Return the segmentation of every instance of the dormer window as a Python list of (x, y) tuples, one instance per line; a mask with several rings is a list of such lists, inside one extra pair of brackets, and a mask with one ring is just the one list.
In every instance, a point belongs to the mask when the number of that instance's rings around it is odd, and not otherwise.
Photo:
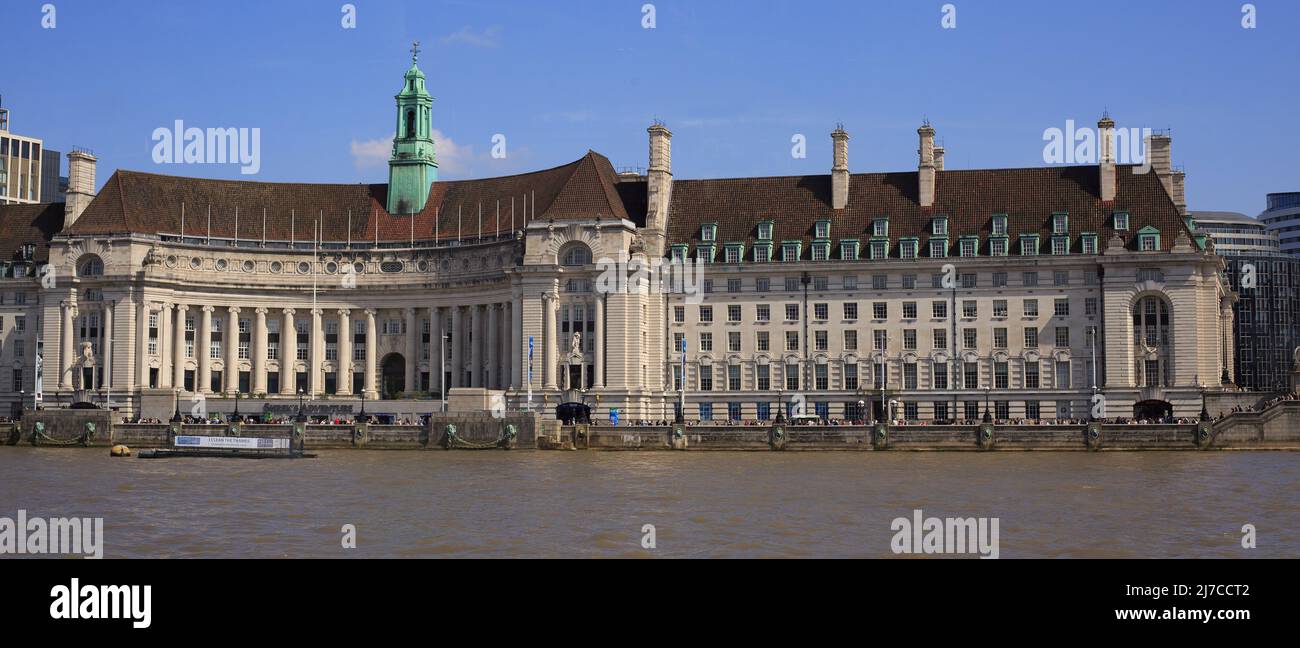
[(1020, 252), (1021, 256), (1037, 256), (1039, 248), (1038, 235), (1022, 235), (1020, 239)]
[(799, 259), (801, 251), (801, 242), (797, 241), (786, 241), (782, 243), (782, 262), (797, 262)]
[(701, 234), (701, 240), (707, 242), (716, 241), (717, 229), (717, 225), (713, 223), (702, 225)]
[(815, 223), (814, 228), (814, 237), (820, 239), (825, 239), (830, 237), (830, 226), (831, 224), (829, 220), (822, 220)]
[(1159, 251), (1160, 247), (1160, 235), (1159, 230), (1151, 226), (1147, 226), (1138, 232), (1138, 251), (1149, 252)]
[(959, 241), (960, 249), (960, 257), (974, 257), (978, 256), (978, 249), (979, 239), (976, 237), (970, 236), (968, 237), (964, 237)]
[(990, 256), (998, 257), (1007, 256), (1008, 254), (1008, 237), (1002, 236), (1003, 237), (991, 238), (989, 244), (989, 252)]
[(1052, 229), (1054, 235), (1063, 235), (1068, 234), (1069, 230), (1068, 223), (1068, 213), (1061, 212), (1053, 214), (1052, 219), (1053, 224)]
[(948, 218), (943, 216), (937, 217), (932, 220), (932, 235), (940, 237), (946, 237), (948, 234)]
[(877, 219), (873, 222), (872, 231), (872, 237), (888, 237), (889, 224), (888, 219)]
[(706, 244), (702, 244), (697, 247), (697, 261), (703, 264), (708, 264), (712, 263), (716, 252), (716, 248), (714, 245)]
[(724, 252), (725, 263), (730, 264), (739, 264), (743, 260), (744, 254), (744, 243), (727, 243)]
[(671, 249), (671, 260), (679, 262), (684, 262), (687, 257), (687, 250), (688, 246), (683, 244), (674, 244)]
[(766, 263), (771, 261), (772, 255), (772, 242), (759, 242), (754, 245), (754, 261), (757, 263)]
[(1113, 215), (1113, 229), (1120, 231), (1127, 231), (1129, 228), (1129, 212), (1115, 212)]
[(1069, 236), (1054, 236), (1052, 239), (1052, 255), (1063, 256), (1069, 253)]
[(769, 241), (772, 239), (773, 231), (773, 223), (770, 221), (759, 222), (757, 239), (765, 241)]
[(995, 236), (1006, 236), (1008, 231), (1008, 218), (1006, 214), (995, 214), (992, 219), (992, 234)]
[(899, 241), (899, 257), (903, 259), (915, 259), (918, 255), (918, 250), (919, 242), (914, 238), (906, 238)]
[(884, 259), (888, 257), (888, 241), (872, 241), (870, 245), (870, 259)]
[(826, 241), (814, 241), (811, 246), (812, 261), (825, 261), (829, 259), (830, 243)]
[(933, 239), (929, 240), (930, 258), (940, 258), (947, 257), (947, 251), (948, 243), (946, 239)]
[(1086, 255), (1095, 255), (1098, 251), (1098, 236), (1094, 233), (1084, 233), (1082, 237), (1082, 252)]
[(857, 260), (859, 257), (859, 241), (856, 239), (846, 239), (840, 241), (840, 255), (842, 260)]

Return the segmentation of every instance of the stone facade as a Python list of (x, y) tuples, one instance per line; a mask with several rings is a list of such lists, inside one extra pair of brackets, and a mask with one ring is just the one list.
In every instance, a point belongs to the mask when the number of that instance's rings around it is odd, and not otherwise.
[[(944, 169), (930, 124), (920, 128), (921, 156), (915, 173), (850, 174), (846, 130), (836, 129), (831, 173), (817, 177), (673, 181), (670, 131), (659, 123), (648, 129), (650, 157), (647, 175), (617, 175), (606, 159), (592, 152), (570, 165), (509, 178), (434, 183), (418, 214), (389, 214), (386, 185), (278, 185), (187, 179), (120, 171), (48, 241), (49, 282), (33, 276), (5, 280), (6, 291), (24, 290), (26, 324), (43, 344), (45, 403), (67, 402), (81, 370), (100, 401), (110, 398), (127, 415), (140, 413), (142, 398), (179, 397), (183, 411), (201, 398), (238, 393), (275, 400), (426, 397), (454, 387), (505, 391), (507, 408), (544, 411), (573, 398), (594, 406), (596, 418), (670, 420), (681, 395), (684, 340), (686, 418), (766, 419), (795, 403), (827, 418), (977, 418), (987, 405), (1001, 418), (1086, 418), (1099, 392), (1106, 417), (1130, 417), (1160, 406), (1178, 417), (1198, 414), (1204, 389), (1216, 390), (1232, 360), (1232, 294), (1222, 277), (1223, 261), (1190, 239), (1166, 164), (1147, 177), (1124, 165), (969, 172)], [(604, 289), (610, 269), (689, 261), (700, 264), (701, 290)], [(78, 352), (88, 341), (93, 355), (79, 363)]]

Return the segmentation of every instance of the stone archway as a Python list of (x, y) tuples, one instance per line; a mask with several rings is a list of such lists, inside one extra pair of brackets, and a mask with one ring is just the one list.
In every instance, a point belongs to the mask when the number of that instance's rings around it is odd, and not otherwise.
[(1134, 405), (1134, 418), (1140, 420), (1159, 420), (1172, 417), (1173, 409), (1172, 404), (1162, 400), (1151, 399), (1139, 402)]
[(405, 378), (406, 370), (404, 357), (397, 353), (392, 353), (385, 356), (381, 363), (381, 377), (380, 394), (381, 398), (389, 400), (397, 398), (399, 394), (406, 392)]

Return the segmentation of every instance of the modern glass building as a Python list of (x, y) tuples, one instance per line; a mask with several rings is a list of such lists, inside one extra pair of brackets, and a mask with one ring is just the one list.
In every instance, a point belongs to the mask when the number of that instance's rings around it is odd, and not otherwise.
[(1279, 237), (1281, 251), (1288, 254), (1300, 256), (1300, 192), (1289, 192), (1267, 194), (1267, 209), (1257, 218)]

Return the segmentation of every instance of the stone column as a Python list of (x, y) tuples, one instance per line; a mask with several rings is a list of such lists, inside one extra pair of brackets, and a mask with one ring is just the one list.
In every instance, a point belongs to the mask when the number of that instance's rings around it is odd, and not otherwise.
[(112, 390), (112, 371), (113, 367), (112, 358), (112, 328), (114, 316), (114, 301), (107, 301), (102, 311), (103, 323), (102, 329), (103, 341), (99, 349), (102, 359), (102, 382), (105, 389)]
[(445, 328), (442, 319), (442, 310), (438, 307), (429, 307), (430, 317), (430, 339), (429, 343), (430, 391), (435, 394), (441, 393), (443, 379), (442, 372), (445, 367), (444, 358), (445, 349), (442, 339)]
[(451, 376), (449, 386), (453, 388), (463, 386), (463, 361), (462, 348), (464, 337), (464, 319), (462, 306), (452, 306), (452, 320), (450, 341), (451, 349), (451, 362), (449, 372)]
[(500, 324), (500, 303), (488, 304), (488, 325), (482, 342), (486, 348), (487, 366), (484, 383), (484, 387), (490, 389), (497, 389), (500, 376), (500, 372), (498, 364), (498, 353), (497, 343)]
[(337, 395), (352, 395), (352, 344), (350, 314), (350, 309), (338, 309), (339, 329), (339, 339), (337, 347), (338, 358), (336, 362), (336, 373)]
[(499, 364), (497, 388), (502, 389), (510, 388), (511, 374), (511, 360), (510, 345), (512, 329), (510, 311), (510, 302), (501, 302), (500, 307), (500, 326), (497, 330), (497, 342), (498, 352), (497, 364)]
[(280, 358), (280, 394), (292, 396), (296, 394), (296, 370), (295, 372), (297, 335), (294, 319), (297, 310), (291, 308), (287, 308), (282, 311), (283, 316), (282, 321), (280, 339), (280, 347), (281, 351)]
[(136, 379), (134, 383), (139, 391), (149, 387), (148, 374), (150, 353), (148, 351), (148, 343), (149, 317), (152, 310), (151, 306), (141, 293), (136, 314), (137, 347), (136, 358)]
[(605, 387), (604, 358), (604, 346), (605, 328), (604, 319), (605, 313), (603, 296), (598, 294), (595, 299), (594, 310), (594, 338), (593, 342), (594, 348), (594, 387), (599, 389)]
[(484, 308), (480, 305), (472, 305), (470, 309), (471, 319), (470, 328), (468, 332), (470, 337), (470, 387), (484, 387), (482, 376), (483, 370), (482, 356), (483, 330), (481, 313)]
[(364, 381), (365, 395), (368, 400), (378, 400), (378, 395), (376, 381), (376, 364), (378, 340), (375, 309), (366, 309), (366, 336)]
[(202, 306), (202, 313), (199, 330), (199, 339), (196, 345), (195, 353), (198, 364), (198, 369), (195, 382), (196, 391), (200, 393), (210, 393), (211, 389), (210, 369), (211, 323), (212, 314), (216, 308), (210, 305)]
[(173, 389), (184, 389), (185, 347), (185, 324), (189, 307), (188, 305), (178, 304), (175, 308), (176, 315), (174, 324), (173, 361)]
[(511, 360), (511, 383), (516, 389), (524, 390), (526, 386), (528, 361), (527, 350), (523, 336), (522, 317), (523, 319), (522, 296), (516, 292), (513, 296), (510, 321), (511, 331), (510, 349), (508, 353)]
[(238, 321), (241, 308), (236, 306), (230, 306), (228, 312), (224, 343), (226, 347), (224, 367), (225, 391), (230, 394), (238, 393), (239, 383), (239, 369), (238, 346), (239, 332)]
[(174, 343), (172, 330), (174, 325), (174, 305), (163, 302), (160, 306), (159, 315), (158, 349), (159, 365), (159, 387), (166, 389), (173, 388), (173, 352)]
[(420, 332), (416, 316), (417, 310), (412, 307), (405, 309), (406, 337), (405, 356), (405, 374), (404, 378), (405, 390), (408, 395), (419, 390), (415, 380), (418, 375), (418, 341)]
[(559, 305), (558, 294), (547, 293), (544, 297), (543, 321), (544, 331), (544, 348), (542, 356), (542, 361), (544, 388), (549, 390), (558, 389), (557, 374), (559, 368), (559, 361), (557, 337)]
[(322, 321), (323, 310), (318, 308), (311, 309), (312, 321), (310, 335), (310, 345), (309, 354), (310, 362), (308, 383), (310, 391), (309, 395), (313, 397), (323, 392), (323, 371), (324, 347)]
[(252, 363), (252, 382), (251, 389), (254, 394), (267, 393), (267, 363), (268, 333), (266, 319), (268, 308), (260, 307), (255, 310), (254, 328), (251, 347)]
[(74, 369), (74, 343), (75, 339), (74, 322), (76, 315), (76, 307), (71, 301), (62, 301), (61, 306), (62, 319), (60, 327), (60, 363), (59, 388), (63, 390), (71, 389), (75, 383), (72, 373)]

